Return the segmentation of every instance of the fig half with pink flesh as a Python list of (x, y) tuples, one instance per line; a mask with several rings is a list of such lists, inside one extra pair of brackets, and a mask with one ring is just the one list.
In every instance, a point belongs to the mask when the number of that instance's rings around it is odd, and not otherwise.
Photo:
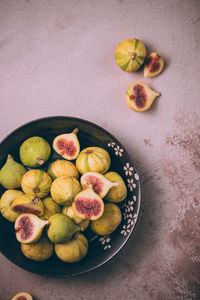
[(157, 97), (161, 94), (160, 93), (152, 89), (146, 84), (142, 82), (136, 82), (132, 84), (129, 87), (127, 91), (126, 98), (127, 103), (130, 108), (138, 112), (142, 112), (148, 110), (151, 106), (155, 99)]
[(105, 196), (111, 187), (116, 186), (120, 185), (119, 184), (118, 182), (112, 182), (105, 177), (101, 174), (97, 172), (86, 172), (88, 173), (84, 173), (81, 178), (81, 185), (83, 189), (87, 189), (89, 184), (90, 185), (91, 185), (93, 189), (101, 198), (105, 197)]
[(20, 292), (16, 294), (11, 300), (33, 300), (32, 296), (28, 293), (26, 292)]
[(22, 214), (16, 219), (15, 224), (15, 231), (17, 240), (21, 243), (27, 244), (35, 242), (39, 240), (42, 234), (42, 233), (44, 226), (48, 224), (48, 221), (41, 220), (40, 218), (33, 214), (27, 213), (26, 214)]
[(157, 53), (153, 52), (154, 53), (150, 53), (149, 56), (148, 56), (144, 66), (144, 77), (152, 77), (156, 76), (161, 73), (164, 67), (164, 62), (163, 58), (159, 55)]
[(78, 129), (76, 128), (70, 133), (58, 135), (54, 140), (53, 143), (53, 149), (60, 155), (64, 158), (68, 160), (75, 160), (78, 155), (80, 151), (80, 145), (77, 136)]
[(20, 214), (23, 213), (29, 213), (34, 214), (40, 216), (42, 216), (44, 212), (44, 206), (40, 198), (33, 196), (35, 195), (29, 194), (22, 194), (22, 195), (15, 199), (11, 204), (11, 209), (15, 212)]
[(93, 191), (92, 187), (88, 187), (88, 188), (84, 190), (77, 194), (72, 204), (72, 207), (76, 215), (85, 220), (96, 220), (101, 217), (104, 211), (104, 203), (102, 199), (98, 194)]

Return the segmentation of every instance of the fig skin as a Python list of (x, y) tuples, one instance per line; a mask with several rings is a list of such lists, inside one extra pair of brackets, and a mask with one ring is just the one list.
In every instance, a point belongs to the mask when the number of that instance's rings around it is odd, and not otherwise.
[(47, 173), (42, 170), (34, 169), (32, 169), (25, 173), (22, 179), (21, 186), (24, 193), (29, 193), (40, 198), (42, 198), (46, 197), (49, 193), (52, 181), (50, 177)]
[(95, 172), (87, 172), (82, 175), (80, 180), (82, 188), (85, 189), (88, 187), (88, 184), (91, 184), (94, 191), (103, 199), (111, 187), (115, 186), (119, 186), (117, 182), (112, 182), (106, 178), (105, 177), (103, 174)]
[(16, 190), (6, 190), (2, 195), (0, 201), (0, 210), (3, 217), (7, 219), (7, 220), (11, 222), (15, 222), (17, 218), (19, 215), (19, 213), (15, 212), (11, 209), (11, 204), (14, 200), (23, 195), (23, 192)]
[(59, 205), (50, 197), (44, 198), (42, 202), (44, 207), (44, 211), (43, 218), (47, 220), (48, 220), (50, 216), (56, 213), (61, 213), (61, 209), (60, 205)]
[(53, 199), (56, 203), (63, 205), (71, 205), (71, 204), (73, 201), (75, 196), (80, 192), (81, 188), (81, 187), (78, 180), (76, 178), (72, 177), (64, 176), (63, 176), (56, 178), (52, 183), (50, 192)]
[(122, 218), (122, 214), (119, 208), (116, 204), (111, 203), (107, 203), (104, 208), (104, 212), (102, 216), (102, 217), (97, 220), (93, 221), (91, 221), (90, 226), (91, 229), (96, 233), (100, 235), (108, 235), (115, 231), (121, 222)]
[(41, 137), (35, 136), (30, 138), (29, 138), (23, 142), (20, 148), (20, 158), (23, 165), (34, 168), (40, 167), (42, 165), (47, 161), (51, 153), (51, 148), (47, 141)]
[(28, 293), (26, 292), (20, 292), (18, 293), (14, 296), (13, 296), (11, 300), (33, 300), (32, 296)]
[(25, 213), (23, 214), (22, 214), (16, 219), (15, 224), (15, 228), (16, 236), (17, 240), (21, 243), (28, 244), (37, 242), (40, 238), (42, 234), (43, 229), (48, 223), (48, 221), (41, 220), (40, 218), (33, 214), (29, 213)]
[(83, 174), (87, 172), (95, 172), (104, 173), (109, 169), (111, 161), (109, 153), (104, 149), (100, 147), (87, 147), (80, 152), (76, 160), (76, 166), (78, 170), (81, 174)]
[(78, 170), (74, 164), (68, 161), (64, 160), (56, 160), (50, 165), (47, 172), (52, 179), (53, 180), (59, 177), (64, 176), (75, 177), (77, 180), (79, 176)]
[(68, 216), (61, 214), (54, 214), (48, 219), (49, 225), (47, 232), (48, 238), (54, 243), (63, 243), (70, 240), (75, 233), (79, 231), (80, 231), (80, 227), (73, 222)]
[(143, 65), (146, 55), (146, 48), (143, 42), (137, 39), (127, 39), (121, 42), (120, 42), (116, 49), (115, 54), (115, 59), (118, 66), (123, 70), (127, 72), (132, 72), (136, 71)]
[(47, 237), (43, 236), (44, 237), (41, 237), (39, 241), (35, 243), (29, 244), (21, 244), (21, 250), (24, 255), (29, 259), (36, 261), (44, 261), (48, 259), (52, 256), (53, 252), (54, 249), (53, 244)]
[(105, 200), (114, 203), (119, 203), (123, 201), (126, 198), (127, 194), (127, 189), (125, 184), (122, 178), (118, 173), (114, 172), (109, 172), (105, 174), (105, 177), (109, 180), (113, 182), (117, 182), (120, 184), (117, 186), (113, 187), (110, 189), (105, 197)]
[(26, 173), (26, 169), (20, 164), (16, 162), (10, 154), (8, 154), (7, 160), (4, 166), (1, 168), (0, 173), (0, 183), (4, 188), (8, 189), (12, 189), (19, 188), (21, 185), (22, 178), (25, 173)]
[(75, 160), (80, 151), (80, 144), (78, 138), (77, 139), (78, 128), (77, 128), (73, 130), (73, 132), (65, 134), (62, 134), (56, 137), (53, 141), (53, 149), (60, 155), (64, 158), (68, 160)]
[(80, 217), (76, 215), (72, 207), (73, 206), (64, 206), (62, 210), (62, 214), (66, 215), (71, 218), (74, 222), (76, 224), (80, 226), (80, 230), (83, 231), (87, 229), (89, 225), (90, 221), (91, 220), (84, 220), (80, 218)]
[(94, 192), (91, 186), (88, 187), (88, 188), (84, 190), (77, 194), (72, 204), (72, 208), (73, 208), (75, 214), (79, 217), (84, 220), (95, 220), (101, 217), (103, 213), (104, 209), (104, 203), (100, 196)]
[(38, 216), (42, 216), (44, 212), (44, 207), (42, 201), (37, 197), (31, 194), (22, 194), (11, 203), (11, 209), (15, 212), (20, 213), (18, 214), (25, 213), (30, 213), (34, 214)]
[(149, 109), (153, 103), (156, 98), (157, 97), (161, 94), (160, 93), (152, 89), (146, 84), (142, 82), (136, 82), (132, 84), (131, 84), (128, 89), (127, 91), (126, 98), (127, 103), (130, 108), (138, 112), (143, 112)]
[(153, 53), (150, 53), (146, 60), (144, 67), (144, 77), (146, 78), (150, 77), (154, 77), (160, 74), (162, 71), (164, 67), (164, 61), (162, 57), (156, 53), (155, 52), (151, 52)]
[(55, 252), (59, 259), (60, 259), (65, 262), (71, 263), (78, 262), (83, 259), (86, 255), (88, 251), (88, 242), (86, 237), (81, 233), (76, 233), (73, 238), (69, 241), (62, 244), (55, 244)]

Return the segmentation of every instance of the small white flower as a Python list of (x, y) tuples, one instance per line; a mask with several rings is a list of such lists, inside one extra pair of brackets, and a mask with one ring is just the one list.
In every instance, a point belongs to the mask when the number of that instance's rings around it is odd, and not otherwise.
[(129, 191), (133, 191), (134, 188), (136, 188), (136, 184), (134, 182), (133, 178), (129, 179), (127, 179), (129, 189), (131, 190)]
[(123, 150), (123, 149), (118, 146), (117, 145), (114, 149), (115, 151), (115, 155), (117, 156), (119, 156), (117, 155), (122, 156)]
[(114, 148), (115, 144), (114, 142), (110, 142), (109, 144), (108, 142), (108, 147)]
[(129, 176), (127, 175), (132, 176), (133, 171), (133, 167), (131, 166), (130, 165), (128, 161), (125, 166), (123, 168), (125, 172), (125, 175), (127, 176)]
[(133, 199), (133, 201), (136, 202), (136, 196), (134, 194)]

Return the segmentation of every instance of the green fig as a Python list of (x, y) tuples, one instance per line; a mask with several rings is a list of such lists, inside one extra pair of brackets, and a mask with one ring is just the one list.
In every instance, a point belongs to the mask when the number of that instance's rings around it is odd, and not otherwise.
[(91, 221), (90, 226), (91, 229), (96, 233), (100, 235), (108, 235), (115, 231), (121, 222), (122, 218), (122, 215), (121, 211), (117, 205), (112, 203), (107, 203), (104, 208), (104, 212), (102, 216), (102, 217), (97, 220), (93, 221)]
[(7, 160), (5, 164), (0, 171), (0, 182), (3, 187), (7, 189), (13, 189), (18, 188), (21, 186), (21, 182), (22, 178), (26, 171), (26, 169), (20, 164), (16, 162), (10, 154), (8, 154)]
[(40, 137), (36, 136), (34, 136), (24, 141), (20, 148), (20, 158), (23, 164), (24, 165), (30, 167), (36, 168), (41, 166), (42, 165), (47, 161), (50, 155), (51, 151), (51, 150), (50, 146), (46, 140)]
[(11, 205), (14, 200), (23, 195), (23, 192), (16, 190), (6, 190), (2, 195), (0, 201), (0, 210), (3, 217), (12, 222), (16, 222), (15, 221), (19, 215), (19, 213), (15, 212), (11, 209)]
[(48, 259), (52, 256), (53, 252), (53, 244), (49, 239), (44, 236), (45, 237), (41, 237), (39, 241), (35, 243), (29, 244), (23, 244), (22, 242), (21, 247), (22, 253), (28, 258), (35, 261), (44, 261)]
[(90, 221), (91, 220), (84, 220), (80, 218), (80, 217), (76, 215), (72, 207), (73, 206), (64, 206), (62, 210), (62, 212), (65, 216), (66, 215), (71, 218), (74, 222), (75, 223), (79, 225), (80, 226), (80, 230), (82, 231), (86, 230), (89, 225)]
[(83, 259), (86, 255), (88, 251), (88, 243), (87, 239), (84, 235), (80, 233), (76, 233), (72, 239), (62, 244), (55, 244), (55, 252), (59, 259), (60, 259), (65, 262), (72, 263), (77, 262)]
[(48, 198), (43, 199), (44, 213), (44, 217), (45, 219), (49, 219), (49, 217), (56, 213), (61, 213), (61, 207), (50, 197), (46, 197)]
[(61, 214), (58, 213), (53, 215), (48, 219), (49, 225), (47, 232), (47, 234), (50, 240), (54, 243), (63, 243), (70, 240), (75, 233), (79, 231), (80, 231), (80, 227), (73, 222), (68, 216)]
[(106, 200), (110, 202), (118, 203), (123, 201), (126, 198), (127, 194), (127, 189), (125, 184), (122, 178), (118, 173), (114, 172), (109, 172), (105, 174), (105, 177), (109, 180), (113, 182), (117, 182), (120, 184), (117, 186), (115, 186), (111, 188), (108, 192), (105, 197), (105, 201)]

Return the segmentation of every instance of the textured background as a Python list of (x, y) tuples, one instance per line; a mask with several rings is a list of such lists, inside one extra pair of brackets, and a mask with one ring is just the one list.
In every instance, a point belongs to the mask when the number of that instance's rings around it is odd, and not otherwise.
[[(0, 255), (0, 299), (10, 299), (17, 291), (27, 290), (38, 300), (54, 299), (58, 300), (71, 299), (130, 299), (143, 300), (200, 299), (200, 186), (200, 106), (199, 102), (200, 86), (200, 1), (190, 0), (122, 0), (96, 1), (67, 0), (63, 1), (23, 0), (0, 0), (0, 136), (1, 140), (14, 129), (26, 122), (43, 116), (66, 115), (87, 119), (105, 128), (118, 138), (127, 149), (136, 165), (142, 182), (143, 192), (141, 216), (133, 236), (117, 257), (96, 271), (77, 278), (67, 279), (45, 278), (22, 270)], [(141, 39), (147, 46), (148, 52), (155, 51), (162, 55), (166, 63), (165, 71), (156, 78), (144, 79), (141, 71), (131, 74), (125, 73), (118, 68), (114, 60), (114, 51), (120, 41), (129, 37)], [(136, 80), (142, 80), (163, 94), (155, 102), (150, 110), (144, 113), (137, 113), (129, 109), (125, 101), (127, 87)]]

